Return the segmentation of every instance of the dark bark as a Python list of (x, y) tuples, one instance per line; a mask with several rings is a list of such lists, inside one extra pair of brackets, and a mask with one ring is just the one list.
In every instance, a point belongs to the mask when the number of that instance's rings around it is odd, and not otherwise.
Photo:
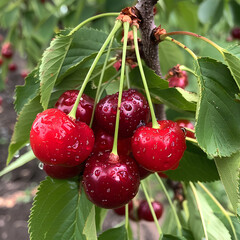
[[(158, 51), (158, 45), (151, 36), (152, 36), (153, 29), (156, 28), (154, 21), (153, 9), (158, 0), (138, 0), (138, 2), (135, 6), (139, 12), (141, 16), (140, 19), (141, 19), (140, 26), (141, 37), (143, 46), (144, 59), (148, 67), (155, 71), (156, 75), (162, 76), (160, 67)], [(163, 104), (158, 104), (160, 105), (155, 105), (157, 119), (162, 120), (160, 119), (165, 119), (165, 115), (164, 106)]]

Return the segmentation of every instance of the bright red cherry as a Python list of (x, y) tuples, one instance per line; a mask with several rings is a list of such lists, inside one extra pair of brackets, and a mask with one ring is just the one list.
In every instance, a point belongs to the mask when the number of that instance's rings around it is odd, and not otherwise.
[(13, 54), (13, 50), (12, 45), (10, 42), (7, 42), (3, 44), (1, 51), (2, 56), (6, 58), (11, 58)]
[[(121, 216), (125, 216), (125, 206), (121, 206), (123, 207), (113, 209), (116, 214)], [(133, 203), (131, 200), (128, 204), (128, 213), (130, 214), (133, 209)]]
[(186, 71), (181, 71), (179, 75), (177, 76), (178, 75), (171, 76), (173, 77), (168, 78), (169, 83), (169, 87), (179, 87), (184, 89), (188, 84), (188, 77)]
[(75, 166), (80, 164), (89, 156), (92, 151), (94, 144), (94, 135), (92, 129), (85, 123), (71, 119), (68, 115), (57, 109), (48, 109), (43, 112), (38, 114), (32, 126), (30, 134), (30, 143), (33, 151), (36, 157), (45, 164), (54, 165), (71, 166)]
[(85, 164), (83, 162), (82, 164), (72, 167), (68, 167), (57, 165), (51, 165), (45, 164), (43, 165), (43, 169), (46, 173), (49, 176), (53, 178), (62, 179), (66, 179), (74, 177), (82, 173), (83, 173), (84, 168)]
[[(128, 91), (123, 91), (121, 107), (120, 108), (120, 117), (119, 132), (119, 136), (123, 138), (131, 137), (134, 131), (139, 125), (144, 124), (148, 122), (150, 117), (150, 113), (148, 104), (144, 96), (140, 93), (133, 89), (126, 90)], [(116, 117), (118, 97), (118, 93), (106, 96), (105, 98), (101, 99), (97, 105), (95, 115), (97, 123), (102, 129), (113, 135), (114, 134)]]
[(137, 164), (133, 159), (128, 156), (120, 155), (118, 160), (116, 156), (109, 152), (100, 153), (98, 154), (94, 154), (87, 160), (83, 176), (83, 184), (87, 197), (88, 195), (89, 200), (99, 207), (111, 209), (114, 208), (118, 208), (127, 204), (130, 200), (134, 198), (138, 191), (140, 181)]
[[(184, 128), (194, 129), (194, 125), (189, 121), (184, 119), (180, 119), (175, 122), (181, 127)], [(187, 131), (186, 132), (186, 136), (191, 138), (195, 138), (195, 136), (193, 132)]]
[[(95, 140), (94, 149), (93, 151), (98, 153), (99, 152), (107, 151), (108, 150), (112, 150), (114, 139), (114, 137), (108, 133), (102, 130), (97, 130), (97, 132), (95, 134)], [(126, 138), (122, 139), (119, 139), (118, 142), (118, 154), (121, 155), (128, 155), (131, 150), (131, 138)]]
[[(154, 221), (153, 217), (151, 212), (147, 201), (146, 200), (142, 200), (138, 208), (138, 216), (140, 220), (153, 221)], [(154, 201), (151, 203), (157, 218), (158, 219), (162, 216), (163, 212), (163, 205), (161, 203), (157, 201)]]
[(17, 69), (17, 65), (15, 63), (11, 63), (8, 65), (8, 69), (11, 71), (16, 71)]
[(160, 128), (156, 129), (152, 128), (151, 123), (146, 126), (142, 126), (136, 130), (132, 138), (132, 150), (134, 157), (138, 163), (148, 170), (151, 171), (165, 171), (170, 169), (174, 169), (178, 166), (179, 162), (182, 157), (185, 150), (186, 149), (185, 136), (181, 128), (175, 122), (168, 120), (163, 120), (158, 122)]
[(235, 39), (240, 39), (240, 27), (236, 27), (234, 28), (233, 28), (231, 32), (231, 36)]
[[(91, 120), (92, 112), (93, 111), (94, 99), (93, 99), (85, 94), (83, 94), (80, 100), (78, 107), (77, 106), (76, 119), (77, 121), (81, 121), (86, 123), (89, 124)], [(55, 109), (56, 108), (62, 111), (67, 114), (71, 111), (74, 104), (77, 98), (79, 91), (80, 90), (68, 90), (62, 94), (58, 100), (55, 105)]]

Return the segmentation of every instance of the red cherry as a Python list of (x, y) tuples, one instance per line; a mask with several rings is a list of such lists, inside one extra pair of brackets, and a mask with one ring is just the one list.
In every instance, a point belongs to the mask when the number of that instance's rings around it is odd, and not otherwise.
[(11, 58), (13, 54), (13, 50), (12, 45), (10, 42), (7, 42), (3, 44), (1, 51), (2, 56), (4, 56), (6, 58)]
[(82, 164), (72, 167), (68, 167), (56, 165), (52, 165), (44, 164), (43, 169), (46, 173), (49, 176), (53, 178), (62, 179), (66, 179), (74, 177), (82, 173), (83, 173), (84, 167), (85, 164), (83, 162)]
[(175, 122), (168, 120), (163, 120), (158, 122), (160, 129), (155, 129), (151, 127), (151, 123), (146, 126), (141, 127), (137, 129), (132, 138), (132, 151), (135, 158), (137, 162), (145, 168), (150, 171), (164, 171), (175, 168), (177, 167), (180, 160), (181, 159), (186, 148), (185, 137), (183, 132), (179, 126)]
[[(83, 94), (80, 100), (78, 107), (77, 106), (76, 119), (77, 121), (81, 121), (86, 123), (89, 124), (91, 120), (92, 112), (93, 111), (94, 99), (93, 99), (85, 94)], [(62, 94), (58, 100), (55, 105), (55, 109), (56, 108), (62, 111), (67, 114), (71, 111), (74, 104), (77, 98), (79, 91), (77, 90), (68, 90)]]
[(4, 59), (0, 58), (0, 67), (3, 63), (3, 60)]
[(0, 107), (2, 105), (3, 99), (0, 95)]
[[(194, 129), (194, 125), (189, 121), (184, 119), (180, 119), (175, 122), (181, 127), (184, 128)], [(193, 132), (187, 131), (186, 132), (186, 136), (191, 138), (195, 138), (195, 136)]]
[(139, 186), (140, 180), (137, 165), (133, 159), (128, 156), (120, 155), (119, 159), (115, 159), (116, 156), (109, 152), (101, 153), (97, 154), (94, 154), (87, 160), (83, 176), (83, 184), (87, 197), (88, 195), (89, 200), (99, 207), (112, 209), (113, 208), (118, 208), (126, 204), (137, 194)]
[(8, 65), (8, 69), (11, 71), (13, 71), (17, 70), (17, 65), (15, 63), (11, 63)]
[[(133, 132), (139, 125), (147, 123), (149, 121), (150, 113), (148, 104), (146, 100), (142, 94), (133, 89), (126, 90), (128, 91), (123, 91), (121, 107), (120, 108), (120, 113), (119, 136), (122, 137), (128, 137), (132, 136)], [(97, 104), (95, 116), (98, 124), (102, 129), (113, 135), (114, 134), (116, 117), (118, 97), (118, 93), (111, 95), (107, 96), (101, 100)]]
[(168, 178), (168, 177), (165, 173), (161, 172), (158, 172), (159, 177), (164, 178)]
[[(121, 216), (125, 216), (125, 206), (121, 206), (123, 207), (113, 209), (116, 214)], [(128, 205), (128, 213), (130, 214), (133, 208), (133, 203), (131, 200)]]
[[(102, 130), (97, 130), (97, 131), (95, 135), (95, 140), (94, 149), (93, 151), (97, 153), (109, 150), (112, 150), (114, 139), (115, 138), (111, 135)], [(118, 154), (121, 155), (128, 155), (131, 149), (131, 138), (126, 138), (122, 139), (119, 139), (118, 142)]]
[(181, 75), (180, 73), (181, 76), (179, 77), (175, 75), (172, 77), (171, 77), (168, 79), (169, 83), (169, 87), (179, 87), (184, 89), (188, 84), (188, 77), (186, 71), (181, 71)]
[(153, 173), (154, 172), (149, 171), (140, 165), (138, 163), (138, 167), (140, 178), (140, 180), (144, 179), (149, 176), (149, 175)]
[(235, 39), (240, 39), (240, 27), (236, 27), (234, 28), (233, 28), (231, 32), (231, 36)]
[(23, 79), (24, 77), (24, 79), (28, 76), (29, 72), (27, 70), (23, 70), (22, 72), (21, 70), (21, 75)]
[[(139, 206), (138, 211), (138, 216), (140, 220), (153, 221), (154, 221), (153, 217), (151, 212), (147, 201), (146, 200), (142, 200)], [(160, 202), (156, 201), (154, 201), (151, 203), (157, 218), (158, 219), (162, 216), (163, 210), (163, 206)]]
[(71, 166), (75, 166), (80, 164), (89, 156), (92, 151), (94, 144), (94, 135), (92, 129), (85, 123), (73, 120), (63, 112), (57, 109), (48, 109), (43, 112), (38, 114), (32, 126), (30, 134), (30, 143), (33, 151), (36, 157), (45, 164), (54, 165)]

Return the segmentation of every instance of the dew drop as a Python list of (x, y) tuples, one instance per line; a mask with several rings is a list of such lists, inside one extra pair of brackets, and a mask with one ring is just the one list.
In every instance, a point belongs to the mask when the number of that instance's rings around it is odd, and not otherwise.
[(43, 167), (44, 165), (41, 161), (38, 165), (38, 168), (41, 170), (43, 170)]

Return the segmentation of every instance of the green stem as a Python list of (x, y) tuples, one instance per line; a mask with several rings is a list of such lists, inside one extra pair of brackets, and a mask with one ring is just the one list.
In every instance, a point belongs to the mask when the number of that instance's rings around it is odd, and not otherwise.
[(170, 37), (167, 37), (163, 39), (171, 42), (172, 42), (176, 44), (182, 48), (186, 51), (192, 56), (194, 60), (197, 60), (198, 58), (194, 53), (194, 52), (187, 47), (185, 45), (178, 41)]
[(223, 52), (223, 48), (222, 48), (218, 45), (212, 41), (207, 38), (202, 36), (195, 33), (183, 31), (176, 31), (172, 32), (169, 32), (160, 36), (160, 39), (163, 40), (167, 38), (167, 36), (176, 35), (187, 35), (195, 37), (203, 40), (211, 45), (215, 48), (223, 55), (224, 55)]
[(229, 216), (228, 212), (227, 212), (219, 202), (206, 187), (200, 182), (198, 182), (199, 186), (206, 192), (213, 201), (219, 208), (222, 212), (228, 221), (232, 229), (234, 236), (235, 240), (237, 240), (237, 237), (236, 232), (230, 217)]
[(179, 219), (174, 205), (169, 195), (167, 190), (164, 185), (161, 179), (157, 173), (154, 173), (165, 194), (167, 198), (171, 208), (174, 215), (178, 230), (179, 230), (180, 235), (182, 235), (182, 227)]
[(129, 73), (129, 66), (126, 66), (126, 78), (127, 88), (130, 89), (131, 88), (130, 84)]
[(206, 226), (204, 219), (203, 214), (201, 207), (201, 204), (197, 194), (197, 191), (192, 182), (190, 182), (190, 186), (192, 189), (195, 199), (197, 204), (198, 210), (200, 214), (201, 219), (204, 232), (205, 236), (205, 239), (208, 240), (208, 236)]
[(141, 185), (145, 195), (147, 201), (151, 212), (156, 226), (159, 234), (160, 236), (159, 240), (160, 239), (162, 239), (163, 235), (163, 233), (160, 226), (158, 221), (156, 215), (152, 206), (152, 204), (146, 189), (145, 184), (144, 182), (141, 182)]
[(82, 22), (77, 26), (73, 29), (72, 30), (68, 35), (69, 36), (70, 36), (80, 29), (82, 27), (88, 23), (99, 18), (111, 16), (118, 16), (119, 14), (120, 13), (115, 13), (111, 12), (113, 13), (106, 13), (97, 15), (87, 19), (86, 20)]
[(87, 84), (89, 80), (94, 69), (98, 62), (106, 47), (112, 38), (120, 27), (121, 27), (122, 23), (121, 21), (117, 20), (111, 32), (108, 36), (98, 53), (93, 62), (82, 85), (76, 100), (74, 105), (70, 113), (68, 114), (71, 118), (76, 119), (76, 112), (80, 99)]
[(112, 152), (114, 155), (118, 155), (117, 150), (118, 133), (119, 127), (120, 114), (120, 110), (122, 98), (122, 94), (124, 82), (125, 68), (126, 57), (127, 45), (128, 37), (129, 25), (131, 25), (127, 22), (125, 22), (123, 23), (124, 31), (124, 38), (122, 56), (122, 60), (121, 71), (119, 87), (118, 104), (117, 110), (115, 127), (114, 140), (113, 145)]
[(181, 65), (180, 68), (182, 71), (186, 71), (191, 73), (196, 77), (197, 77), (199, 76), (195, 73), (197, 72), (195, 72), (191, 69), (183, 65)]
[(104, 75), (106, 68), (110, 53), (112, 45), (114, 38), (114, 36), (113, 36), (110, 42), (106, 56), (105, 60), (101, 73), (100, 79), (98, 85), (97, 91), (96, 93), (95, 100), (92, 113), (91, 120), (89, 126), (91, 128), (93, 122), (95, 110), (96, 108), (97, 101), (96, 101), (99, 97), (101, 87)]
[(197, 140), (193, 138), (188, 137), (184, 138), (188, 141), (189, 141), (193, 143), (198, 144)]
[(137, 36), (137, 27), (135, 26), (133, 26), (133, 30), (134, 42), (135, 50), (138, 64), (144, 87), (148, 102), (150, 109), (152, 120), (152, 128), (158, 129), (159, 128), (159, 124), (158, 124), (154, 110), (154, 109), (151, 98), (147, 83), (144, 72), (142, 65), (141, 59), (139, 51)]
[(129, 207), (127, 203), (125, 206), (125, 226), (127, 233), (128, 231), (128, 226), (129, 222), (128, 209)]

